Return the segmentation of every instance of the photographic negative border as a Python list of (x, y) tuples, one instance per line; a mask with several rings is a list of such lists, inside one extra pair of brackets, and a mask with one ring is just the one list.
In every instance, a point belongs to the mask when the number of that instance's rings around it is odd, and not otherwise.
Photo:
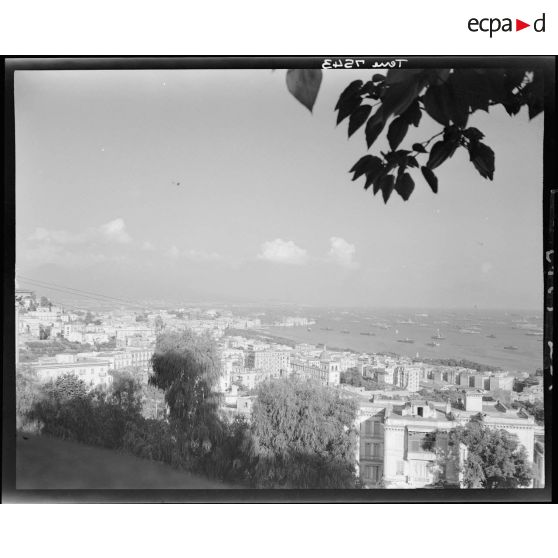
[(556, 58), (549, 56), (460, 56), (456, 57), (401, 55), (373, 57), (369, 56), (349, 57), (385, 64), (397, 59), (405, 59), (404, 68), (474, 67), (481, 68), (522, 67), (528, 66), (542, 68), (545, 77), (543, 171), (543, 220), (544, 329), (545, 482), (545, 489), (476, 490), (424, 489), (400, 490), (388, 489), (360, 490), (286, 490), (282, 489), (170, 490), (15, 490), (15, 311), (13, 301), (15, 285), (15, 151), (14, 72), (20, 70), (53, 70), (262, 69), (321, 68), (324, 59), (345, 59), (349, 56), (326, 56), (320, 57), (259, 57), (214, 56), (208, 57), (147, 57), (143, 56), (113, 57), (61, 57), (53, 56), (31, 57), (10, 57), (4, 59), (4, 196), (3, 365), (2, 498), (7, 502), (236, 502), (342, 502), (397, 503), (442, 502), (464, 503), (481, 502), (548, 502), (554, 499), (551, 472), (554, 417), (553, 408), (555, 393), (553, 378), (557, 360), (553, 344), (556, 328), (556, 277), (554, 269), (555, 249), (558, 244), (555, 222), (558, 211), (558, 183), (556, 175), (556, 117), (555, 108)]

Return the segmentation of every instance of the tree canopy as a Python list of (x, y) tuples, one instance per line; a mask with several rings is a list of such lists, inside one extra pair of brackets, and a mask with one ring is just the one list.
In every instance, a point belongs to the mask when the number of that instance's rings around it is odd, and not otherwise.
[[(434, 193), (438, 192), (438, 178), (434, 171), (455, 154), (459, 148), (465, 149), (473, 166), (483, 178), (493, 180), (495, 169), (495, 154), (492, 148), (482, 141), (485, 137), (483, 131), (468, 125), (470, 116), (479, 111), (489, 112), (490, 107), (501, 105), (510, 116), (518, 114), (522, 107), (527, 107), (529, 118), (533, 118), (543, 111), (543, 71), (523, 68), (495, 69), (444, 68), (440, 69), (389, 69), (386, 74), (374, 73), (369, 81), (357, 80), (351, 82), (341, 94), (335, 107), (338, 125), (348, 118), (348, 132), (349, 138), (363, 126), (367, 149), (371, 148), (385, 131), (389, 147), (389, 151), (364, 155), (351, 167), (352, 180), (365, 177), (364, 190), (372, 189), (374, 196), (380, 191), (386, 204), (394, 190), (407, 202), (415, 187), (415, 175), (419, 168), (423, 178)], [(322, 71), (315, 69), (299, 69), (287, 71), (287, 87), (297, 100), (312, 111), (322, 80)], [(411, 127), (418, 128), (425, 113), (442, 128), (434, 135), (401, 148)]]
[(358, 409), (354, 400), (342, 397), (336, 390), (311, 382), (294, 379), (279, 379), (266, 382), (259, 386), (251, 417), (252, 454), (256, 462), (253, 474), (253, 481), (256, 487), (311, 488), (353, 488), (356, 481), (355, 473), (357, 436), (354, 423)]
[(221, 423), (218, 416), (219, 396), (216, 388), (219, 380), (220, 370), (215, 343), (209, 335), (199, 336), (187, 330), (182, 332), (169, 332), (160, 334), (157, 339), (155, 352), (152, 358), (153, 373), (149, 379), (149, 384), (165, 391), (165, 401), (169, 410), (169, 418), (176, 430), (182, 445), (181, 450), (186, 453), (191, 452), (196, 455), (209, 451), (220, 435)]
[[(459, 426), (449, 432), (449, 438), (448, 443), (449, 453), (440, 453), (440, 461), (444, 462), (449, 459), (449, 454), (455, 453), (462, 443), (467, 449), (467, 456), (462, 466), (462, 480), (465, 488), (515, 488), (529, 486), (533, 478), (526, 451), (516, 436), (504, 430), (496, 430), (488, 427), (478, 420), (472, 420), (464, 426)], [(425, 441), (426, 449), (432, 449), (436, 436), (431, 436)]]

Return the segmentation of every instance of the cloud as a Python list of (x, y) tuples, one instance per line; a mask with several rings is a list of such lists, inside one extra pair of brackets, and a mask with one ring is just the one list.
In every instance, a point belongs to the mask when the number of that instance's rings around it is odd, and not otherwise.
[(295, 265), (302, 265), (306, 263), (308, 259), (307, 252), (305, 249), (299, 247), (292, 240), (286, 241), (279, 238), (271, 241), (267, 241), (262, 244), (261, 251), (257, 258), (276, 263)]
[(51, 230), (39, 227), (30, 236), (28, 240), (34, 243), (60, 245), (80, 245), (96, 243), (114, 243), (127, 244), (131, 243), (132, 239), (126, 229), (125, 221), (121, 218), (120, 217), (96, 227), (91, 227), (81, 231)]
[(141, 246), (142, 250), (148, 251), (152, 251), (156, 248), (154, 246), (151, 242), (147, 241), (144, 241)]
[(107, 240), (112, 241), (119, 243), (125, 244), (130, 243), (132, 239), (126, 230), (126, 226), (124, 221), (121, 217), (102, 225), (99, 229), (101, 233)]
[(344, 267), (351, 268), (355, 268), (359, 266), (354, 260), (356, 249), (355, 245), (348, 242), (342, 238), (338, 237), (330, 237), (330, 249), (328, 253), (328, 259), (332, 262)]
[(132, 243), (132, 239), (126, 229), (125, 221), (121, 218), (117, 218), (113, 220), (95, 227), (91, 227), (77, 231), (59, 230), (50, 230), (39, 226), (27, 239), (18, 239), (18, 258), (22, 261), (32, 262), (37, 265), (48, 264), (53, 264), (65, 267), (85, 267), (105, 261), (122, 261), (122, 255), (113, 252), (112, 247), (119, 245)]

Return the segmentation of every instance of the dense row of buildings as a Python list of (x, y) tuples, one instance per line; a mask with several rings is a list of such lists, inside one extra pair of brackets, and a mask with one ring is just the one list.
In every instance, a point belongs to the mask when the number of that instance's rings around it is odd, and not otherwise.
[[(437, 457), (440, 452), (448, 452), (447, 433), (459, 425), (464, 425), (474, 418), (482, 420), (484, 425), (493, 429), (501, 429), (515, 435), (524, 447), (534, 470), (535, 479), (533, 484), (535, 488), (544, 486), (544, 428), (535, 424), (534, 418), (522, 409), (512, 409), (498, 401), (494, 402), (484, 402), (481, 390), (463, 390), (463, 408), (453, 408), (449, 402), (444, 403), (419, 400), (404, 401), (375, 398), (371, 401), (361, 400), (358, 422), (359, 440), (358, 458), (360, 479), (365, 488), (420, 488), (432, 485), (441, 479), (458, 486), (461, 482), (458, 464), (467, 456), (459, 453), (459, 447), (454, 450), (455, 466), (439, 471)], [(437, 433), (435, 448), (429, 449), (424, 438), (433, 433)]]
[[(255, 396), (254, 391), (261, 383), (274, 378), (297, 377), (310, 380), (341, 391), (345, 396), (356, 398), (360, 406), (356, 425), (359, 435), (358, 454), (359, 474), (363, 487), (414, 488), (433, 485), (441, 476), (459, 485), (459, 463), (467, 456), (458, 450), (443, 472), (437, 469), (436, 451), (425, 450), (424, 439), (430, 433), (437, 432), (437, 450), (447, 450), (445, 433), (477, 416), (490, 428), (503, 429), (516, 435), (526, 451), (535, 472), (535, 487), (544, 485), (544, 453), (543, 430), (524, 409), (513, 409), (499, 401), (482, 401), (486, 394), (512, 390), (515, 377), (505, 372), (483, 373), (461, 367), (435, 366), (392, 355), (360, 354), (348, 351), (333, 351), (303, 343), (291, 346), (242, 335), (224, 335), (227, 328), (248, 329), (262, 325), (258, 317), (234, 317), (230, 312), (187, 310), (143, 314), (138, 322), (138, 313), (124, 311), (103, 313), (100, 319), (86, 324), (82, 312), (70, 312), (52, 304), (40, 306), (33, 303), (32, 293), (20, 293), (16, 328), (20, 341), (39, 339), (47, 327), (50, 336), (93, 347), (82, 352), (38, 358), (30, 363), (41, 381), (53, 380), (64, 374), (74, 374), (91, 387), (110, 387), (115, 371), (126, 368), (135, 370), (142, 382), (147, 383), (157, 332), (163, 329), (189, 329), (198, 333), (207, 333), (218, 340), (221, 374), (219, 388), (223, 395), (222, 411), (232, 417), (239, 413), (249, 418)], [(423, 387), (459, 391), (461, 400), (459, 405), (417, 399), (416, 394)], [(379, 388), (373, 392), (352, 388), (341, 382), (341, 374), (349, 370), (357, 371), (362, 377), (375, 381)], [(537, 384), (516, 395), (516, 400), (531, 401), (542, 398), (542, 384)], [(300, 325), (299, 319), (285, 319), (283, 325)], [(107, 349), (101, 346), (109, 340), (113, 341), (113, 348)]]

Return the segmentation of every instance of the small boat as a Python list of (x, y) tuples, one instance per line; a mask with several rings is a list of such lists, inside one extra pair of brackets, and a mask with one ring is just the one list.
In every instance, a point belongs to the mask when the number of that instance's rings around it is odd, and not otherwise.
[(525, 335), (530, 336), (540, 336), (542, 332), (538, 331), (540, 332), (529, 332), (525, 333)]
[(438, 328), (435, 336), (434, 334), (431, 338), (437, 340), (442, 340), (446, 338), (440, 334), (440, 330)]
[(490, 334), (485, 337), (489, 338), (494, 339), (497, 337), (493, 334)]
[(313, 330), (309, 327), (307, 327), (307, 331), (309, 331), (309, 332)]
[(440, 343), (434, 342), (430, 342), (425, 344), (428, 346), (433, 347), (441, 346), (440, 345)]
[(517, 346), (509, 345), (510, 346), (505, 346), (504, 349), (509, 350), (518, 350), (518, 347)]
[(360, 335), (373, 336), (375, 336), (375, 333), (369, 332), (360, 332)]
[(407, 338), (403, 339), (400, 339), (396, 341), (402, 343), (411, 343), (409, 344), (415, 343), (415, 341), (411, 339)]

